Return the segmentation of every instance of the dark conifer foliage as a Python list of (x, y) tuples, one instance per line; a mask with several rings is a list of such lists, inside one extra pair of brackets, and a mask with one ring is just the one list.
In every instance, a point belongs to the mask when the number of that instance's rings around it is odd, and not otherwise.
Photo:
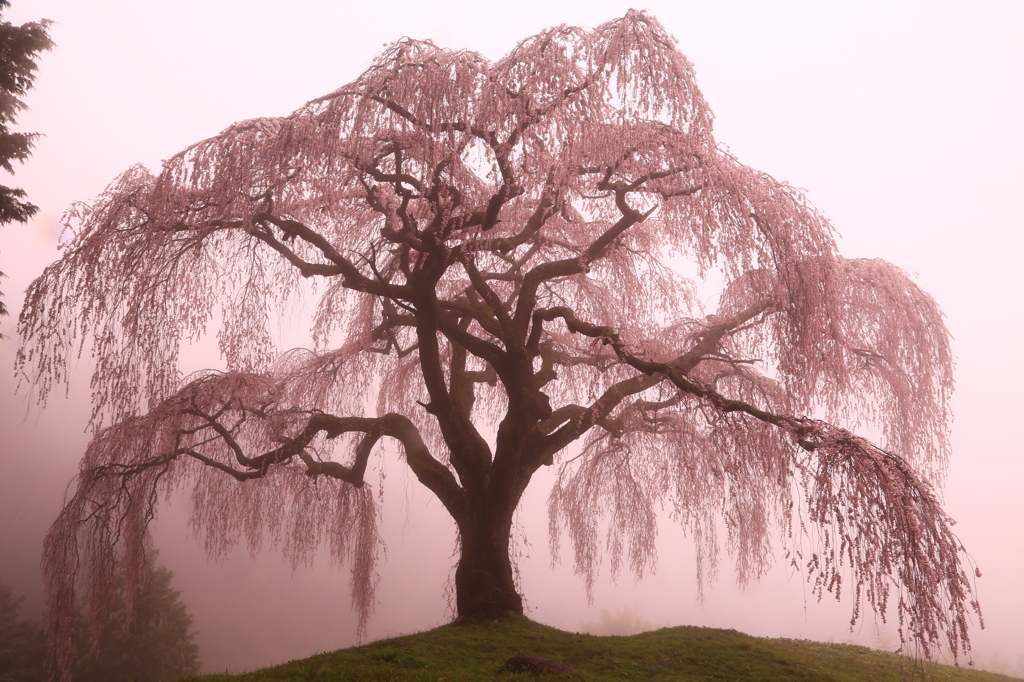
[(20, 610), (24, 597), (15, 598), (11, 587), (0, 581), (0, 682), (43, 682), (46, 678), (45, 658), (46, 654), (46, 640), (42, 626), (38, 621), (20, 618)]
[[(197, 674), (199, 670), (198, 648), (192, 628), (192, 618), (180, 597), (180, 592), (172, 588), (173, 572), (154, 563), (155, 555), (150, 555), (133, 605), (129, 606), (128, 599), (134, 597), (126, 588), (125, 571), (119, 572), (109, 599), (96, 611), (75, 607), (75, 642), (77, 661), (70, 679), (74, 682), (156, 682)], [(0, 682), (43, 682), (48, 678), (47, 661), (48, 645), (43, 626), (36, 620), (18, 618), (22, 598), (15, 599), (10, 587), (0, 581)]]
[[(14, 173), (13, 161), (24, 162), (28, 157), (37, 134), (31, 133), (11, 132), (10, 127), (16, 120), (17, 115), (25, 106), (22, 99), (34, 82), (38, 56), (42, 52), (54, 47), (47, 33), (48, 21), (32, 22), (17, 26), (0, 20), (0, 167), (10, 173)], [(24, 190), (0, 185), (0, 226), (13, 222), (24, 222), (37, 212), (37, 207), (27, 201)], [(0, 15), (10, 5), (9, 0), (0, 0)], [(8, 314), (4, 303), (0, 299), (0, 315)]]
[(73, 678), (75, 682), (155, 682), (199, 674), (198, 645), (194, 642), (196, 634), (192, 629), (192, 618), (180, 597), (180, 592), (172, 587), (173, 572), (156, 564), (151, 556), (133, 605), (127, 602), (133, 595), (127, 591), (124, 571), (119, 574), (113, 597), (99, 614), (84, 614), (79, 625), (78, 660)]

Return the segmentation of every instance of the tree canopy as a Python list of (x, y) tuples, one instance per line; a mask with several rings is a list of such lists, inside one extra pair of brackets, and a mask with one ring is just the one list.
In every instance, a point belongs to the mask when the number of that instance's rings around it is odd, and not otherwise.
[[(17, 115), (25, 106), (22, 98), (33, 85), (39, 54), (54, 47), (47, 33), (49, 22), (44, 20), (16, 26), (0, 20), (0, 168), (13, 174), (13, 161), (24, 162), (30, 154), (34, 140), (39, 134), (11, 132), (8, 127), (15, 122)], [(37, 207), (25, 200), (26, 194), (24, 190), (0, 185), (0, 226), (13, 222), (24, 222), (37, 212)], [(9, 0), (0, 0), (0, 13), (10, 5)], [(5, 305), (0, 300), (0, 315), (8, 314)]]
[[(456, 607), (460, 618), (490, 618), (523, 611), (509, 554), (512, 516), (535, 471), (553, 465), (559, 473), (550, 497), (551, 542), (556, 555), (564, 529), (589, 590), (603, 556), (639, 575), (654, 565), (659, 505), (666, 504), (696, 542), (701, 576), (714, 574), (720, 528), (742, 581), (755, 579), (770, 567), (776, 535), (819, 594), (852, 592), (855, 622), (863, 604), (898, 621), (901, 638), (967, 652), (969, 615), (977, 609), (956, 538), (935, 494), (948, 458), (952, 364), (948, 334), (935, 301), (886, 261), (842, 258), (830, 222), (794, 188), (743, 164), (713, 139), (711, 111), (698, 89), (692, 66), (652, 15), (632, 11), (595, 29), (557, 26), (525, 40), (499, 61), (406, 38), (387, 48), (357, 80), (282, 117), (242, 121), (168, 159), (157, 176), (138, 166), (119, 176), (96, 201), (68, 213), (77, 236), (29, 290), (20, 322), (20, 367), (31, 374), (40, 401), (67, 378), (69, 358), (84, 350), (92, 353), (95, 437), (83, 459), (75, 491), (48, 535), (44, 559), (54, 632), (62, 632), (77, 587), (102, 600), (117, 562), (139, 565), (158, 500), (181, 485), (192, 489), (193, 524), (214, 556), (243, 540), (255, 551), (269, 541), (299, 564), (325, 543), (336, 560), (351, 563), (353, 603), (363, 624), (373, 608), (379, 545), (375, 493), (364, 477), (384, 438), (399, 444), (401, 460), (442, 503), (457, 525)], [(316, 301), (310, 324), (311, 349), (277, 348), (271, 321), (301, 298)], [(213, 323), (226, 367), (182, 378), (178, 365), (183, 343), (202, 337)]]

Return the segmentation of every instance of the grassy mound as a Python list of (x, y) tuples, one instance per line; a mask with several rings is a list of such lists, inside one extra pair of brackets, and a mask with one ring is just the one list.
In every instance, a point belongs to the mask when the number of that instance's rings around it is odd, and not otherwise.
[(799, 680), (803, 681), (960, 680), (977, 682), (1015, 679), (1002, 675), (917, 662), (892, 654), (858, 646), (797, 640), (756, 638), (735, 631), (695, 627), (668, 628), (626, 637), (585, 635), (565, 632), (524, 619), (462, 626), (448, 625), (422, 633), (374, 642), (368, 645), (315, 656), (276, 667), (237, 676), (211, 675), (192, 679), (209, 682), (233, 680), (237, 682), (430, 681), (535, 679), (534, 673), (513, 673), (502, 668), (507, 660), (520, 654), (556, 660), (572, 666), (578, 672), (542, 675), (544, 680)]

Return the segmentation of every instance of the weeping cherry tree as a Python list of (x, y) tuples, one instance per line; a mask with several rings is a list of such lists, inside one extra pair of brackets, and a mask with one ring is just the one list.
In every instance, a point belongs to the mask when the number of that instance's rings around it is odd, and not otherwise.
[[(174, 155), (157, 175), (135, 166), (116, 179), (97, 200), (68, 214), (76, 235), (29, 290), (20, 322), (20, 366), (41, 401), (68, 379), (69, 360), (84, 351), (93, 357), (93, 436), (73, 492), (46, 539), (44, 563), (52, 633), (66, 644), (77, 591), (97, 614), (120, 569), (137, 580), (147, 552), (147, 530), (161, 500), (180, 488), (192, 492), (192, 525), (214, 556), (244, 540), (254, 550), (271, 543), (298, 564), (322, 547), (350, 566), (352, 599), (362, 629), (375, 603), (378, 509), (365, 473), (374, 460), (393, 452), (443, 505), (456, 524), (455, 608), (461, 621), (523, 613), (510, 553), (513, 516), (524, 491), (540, 467), (556, 467), (549, 505), (552, 548), (567, 534), (588, 591), (603, 560), (640, 574), (652, 567), (662, 504), (695, 540), (701, 576), (714, 574), (721, 529), (741, 582), (768, 570), (777, 537), (820, 595), (852, 593), (854, 622), (865, 606), (898, 621), (901, 638), (931, 650), (969, 651), (968, 624), (977, 608), (961, 547), (935, 495), (948, 458), (952, 361), (947, 332), (935, 302), (893, 264), (840, 257), (831, 224), (797, 190), (741, 163), (712, 138), (712, 114), (697, 87), (692, 66), (651, 14), (632, 11), (595, 29), (557, 26), (523, 41), (500, 61), (407, 38), (390, 46), (358, 79), (286, 116), (243, 121)], [(273, 318), (313, 294), (309, 349), (282, 351), (271, 331)], [(225, 367), (181, 378), (180, 349), (214, 325)], [(68, 671), (70, 647), (63, 646), (58, 668)]]

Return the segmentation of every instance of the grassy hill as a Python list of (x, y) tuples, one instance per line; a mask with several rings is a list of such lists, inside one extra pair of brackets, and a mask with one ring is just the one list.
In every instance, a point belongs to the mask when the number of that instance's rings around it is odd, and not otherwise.
[(703, 680), (812, 681), (957, 680), (977, 682), (1010, 681), (1015, 677), (919, 662), (864, 647), (797, 640), (756, 638), (735, 631), (693, 627), (668, 628), (626, 637), (585, 635), (565, 632), (524, 619), (463, 626), (448, 625), (426, 632), (374, 642), (365, 646), (341, 650), (242, 675), (210, 675), (192, 679), (204, 682), (234, 682), (435, 681), (538, 679), (532, 672), (515, 674), (503, 669), (505, 661), (520, 654), (557, 660), (576, 668), (576, 673), (543, 674), (544, 680)]

